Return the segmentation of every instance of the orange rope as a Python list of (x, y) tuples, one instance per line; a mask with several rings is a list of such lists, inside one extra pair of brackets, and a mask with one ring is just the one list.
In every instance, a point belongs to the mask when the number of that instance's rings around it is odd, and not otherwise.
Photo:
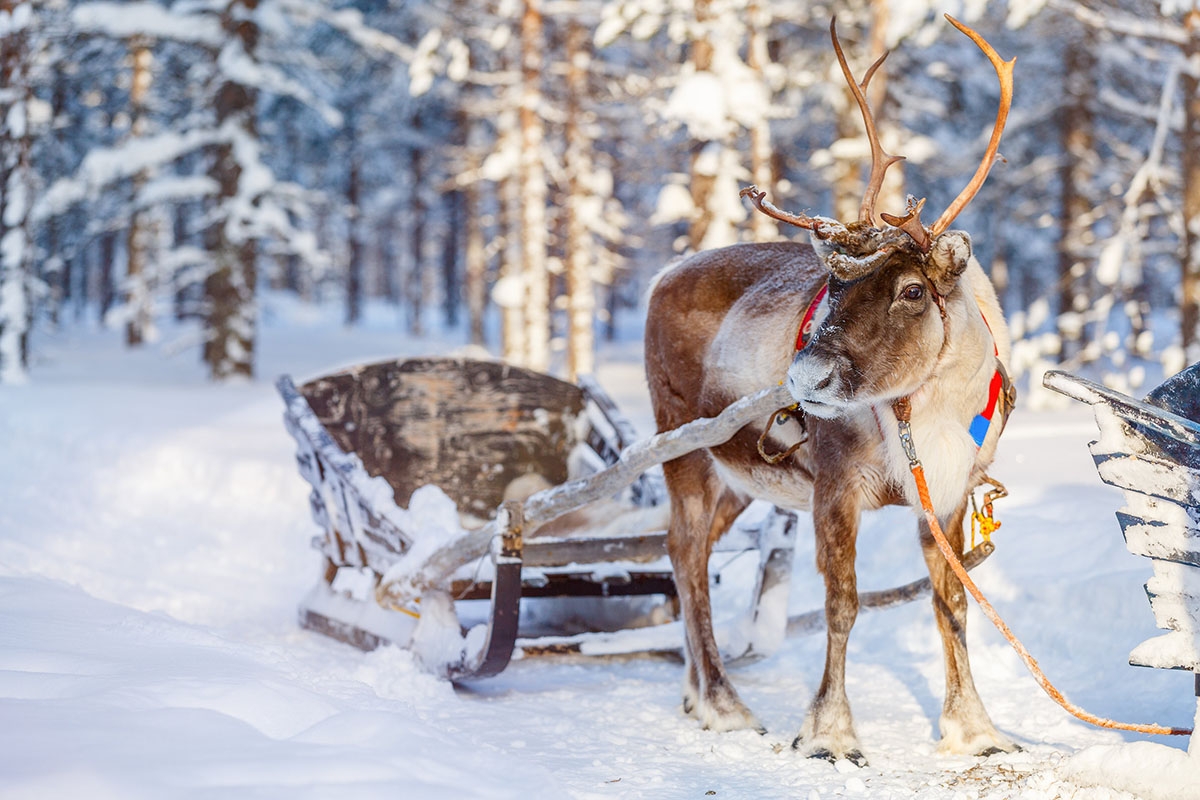
[(942, 530), (934, 512), (922, 465), (915, 459), (910, 466), (915, 479), (923, 512), (938, 547), (956, 575), (978, 603), (983, 612), (1009, 642), (1043, 690), (1064, 709), (1079, 719), (1100, 727), (1150, 734), (1171, 735), (1191, 735), (1191, 729), (1148, 724), (1123, 723), (1096, 716), (1071, 703), (1048, 679), (1023, 644), (1019, 641), (970, 577)]

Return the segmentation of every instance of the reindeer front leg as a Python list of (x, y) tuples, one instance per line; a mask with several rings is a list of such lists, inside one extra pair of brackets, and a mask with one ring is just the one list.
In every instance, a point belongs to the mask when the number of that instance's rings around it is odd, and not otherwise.
[[(943, 710), (939, 723), (942, 738), (939, 749), (946, 753), (986, 755), (1017, 750), (1017, 745), (996, 730), (979, 697), (971, 674), (966, 642), (967, 598), (963, 586), (934, 542), (927, 523), (923, 518), (920, 522), (921, 544), (933, 586), (933, 603), (937, 626), (943, 642), (946, 692)], [(942, 525), (951, 548), (958, 553), (962, 552), (964, 537), (963, 525), (966, 503), (966, 499)]]
[(815, 487), (813, 505), (814, 524), (816, 529), (817, 565), (824, 577), (826, 589), (827, 648), (824, 676), (800, 732), (793, 743), (793, 748), (801, 750), (809, 757), (836, 761), (844, 758), (859, 766), (865, 766), (867, 762), (860, 749), (845, 688), (845, 667), (848, 638), (858, 612), (858, 601), (855, 570), (856, 540), (859, 521), (858, 499), (849, 490), (843, 479), (836, 485)]

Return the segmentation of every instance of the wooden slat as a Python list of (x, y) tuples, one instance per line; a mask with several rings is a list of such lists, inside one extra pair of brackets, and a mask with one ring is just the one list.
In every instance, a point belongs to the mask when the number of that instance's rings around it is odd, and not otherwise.
[(580, 564), (619, 561), (639, 561), (659, 558), (666, 553), (666, 531), (660, 531), (634, 536), (625, 536), (600, 539), (581, 538), (545, 540), (531, 539), (526, 542), (524, 564), (534, 567), (555, 566), (576, 563)]
[(1200, 527), (1172, 525), (1156, 520), (1149, 520), (1119, 511), (1116, 516), (1123, 530), (1128, 550), (1133, 554), (1151, 558), (1183, 563), (1200, 567)]
[(1161, 498), (1185, 505), (1194, 506), (1200, 505), (1200, 470), (1189, 468), (1152, 455), (1131, 455), (1093, 452), (1098, 473), (1104, 482), (1125, 490)]
[(1113, 409), (1118, 415), (1164, 435), (1200, 449), (1200, 423), (1159, 407), (1135, 399), (1091, 381), (1056, 370), (1046, 372), (1043, 382), (1045, 386), (1075, 399), (1094, 405), (1101, 403)]
[(1200, 672), (1200, 643), (1197, 636), (1186, 632), (1172, 631), (1172, 632), (1150, 639), (1138, 646), (1130, 655), (1129, 664), (1164, 669), (1177, 669)]
[(1166, 561), (1153, 561), (1154, 573), (1145, 587), (1158, 627), (1169, 630), (1192, 632), (1200, 631), (1200, 571), (1190, 565)]
[[(296, 388), (288, 376), (283, 376), (276, 385), (285, 403), (284, 425), (297, 443), (297, 461), (301, 474), (311, 484), (310, 505), (314, 520), (325, 532), (319, 549), (332, 560), (342, 565), (371, 566), (372, 561), (391, 561), (406, 552), (412, 540), (413, 532), (405, 531), (390, 499), (391, 489), (382, 478), (369, 476), (356, 455), (345, 452), (323, 427), (305, 398)], [(390, 502), (379, 502), (380, 497)]]

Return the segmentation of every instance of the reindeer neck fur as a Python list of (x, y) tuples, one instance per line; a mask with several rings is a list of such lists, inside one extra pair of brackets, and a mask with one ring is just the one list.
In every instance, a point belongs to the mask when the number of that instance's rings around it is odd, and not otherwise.
[[(1007, 328), (1001, 314), (995, 292), (979, 264), (972, 258), (955, 291), (946, 300), (946, 339), (934, 371), (919, 389), (909, 396), (912, 408), (911, 424), (914, 443), (928, 480), (931, 498), (938, 517), (944, 519), (957, 512), (967, 490), (974, 486), (993, 458), (1002, 425), (1000, 417), (990, 428), (981, 448), (977, 447), (968, 430), (971, 421), (984, 405), (999, 358), (1006, 363), (1010, 347)], [(888, 477), (902, 488), (906, 499), (915, 510), (920, 507), (908, 459), (900, 444), (897, 419), (889, 402), (871, 406), (884, 437), (883, 450)]]

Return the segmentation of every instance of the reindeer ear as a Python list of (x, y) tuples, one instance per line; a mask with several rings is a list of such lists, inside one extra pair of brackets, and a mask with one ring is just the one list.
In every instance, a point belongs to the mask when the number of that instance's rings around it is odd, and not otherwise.
[(969, 235), (965, 231), (951, 230), (941, 235), (934, 241), (928, 256), (928, 276), (940, 294), (947, 295), (952, 292), (957, 282), (967, 267), (972, 253), (972, 247)]
[(809, 234), (810, 243), (822, 262), (828, 265), (828, 260), (830, 256), (838, 252), (836, 245), (828, 239), (823, 238), (814, 231)]

